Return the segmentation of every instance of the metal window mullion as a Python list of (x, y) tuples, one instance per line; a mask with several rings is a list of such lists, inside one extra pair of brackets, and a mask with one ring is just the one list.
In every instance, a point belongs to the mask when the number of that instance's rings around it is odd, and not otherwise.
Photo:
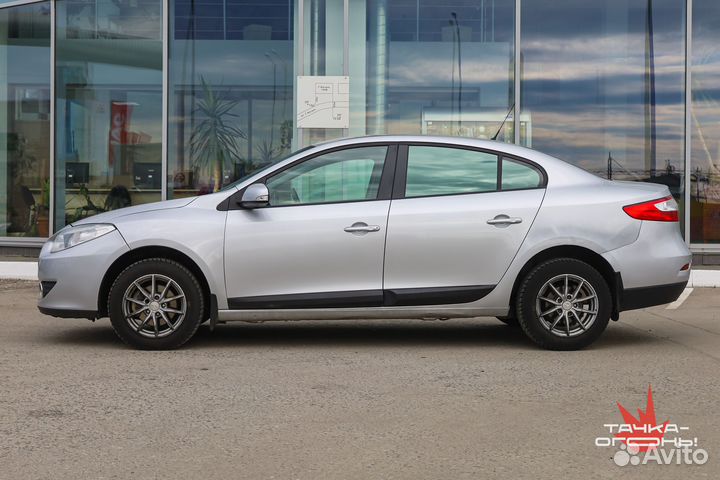
[(521, 99), (520, 94), (520, 61), (521, 23), (521, 0), (515, 0), (514, 33), (514, 81), (514, 102), (513, 123), (514, 137), (513, 139), (515, 144), (520, 144), (520, 103)]
[(161, 170), (162, 174), (161, 183), (161, 199), (164, 200), (168, 199), (168, 172), (169, 168), (168, 145), (168, 140), (169, 98), (169, 73), (168, 69), (169, 61), (169, 44), (170, 40), (169, 33), (169, 0), (163, 0), (162, 27), (162, 114), (161, 137)]
[[(344, 0), (343, 3), (343, 75), (349, 77), (349, 5), (349, 0)], [(347, 137), (349, 134), (349, 128), (345, 128), (347, 129), (343, 129), (343, 137)]]
[(692, 240), (690, 235), (691, 221), (691, 152), (692, 118), (691, 114), (692, 102), (691, 68), (692, 66), (692, 14), (693, 0), (686, 0), (686, 7), (685, 68), (685, 113), (684, 134), (685, 138), (684, 149), (685, 165), (684, 190), (685, 214), (684, 218), (685, 234), (685, 241), (689, 246)]
[[(295, 93), (293, 97), (296, 104), (297, 94), (297, 77), (304, 75), (304, 18), (305, 14), (304, 9), (304, 0), (297, 0), (298, 10), (297, 15), (296, 13), (298, 23), (297, 32), (297, 40), (298, 44), (296, 48), (297, 54), (296, 76), (293, 82), (293, 86)], [(303, 147), (302, 128), (296, 127), (296, 133), (297, 137), (296, 146), (299, 149)], [(297, 112), (295, 115), (295, 122), (297, 126)]]
[(48, 230), (51, 237), (55, 232), (55, 187), (56, 183), (55, 160), (56, 144), (55, 146), (56, 106), (56, 20), (56, 0), (50, 0), (50, 110), (49, 141), (50, 146), (49, 157), (49, 173), (48, 180), (49, 184), (48, 215)]

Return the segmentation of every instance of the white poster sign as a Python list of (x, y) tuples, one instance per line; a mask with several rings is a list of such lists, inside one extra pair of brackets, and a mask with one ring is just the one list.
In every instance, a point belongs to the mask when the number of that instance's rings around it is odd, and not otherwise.
[(297, 76), (297, 128), (338, 128), (345, 129), (349, 128), (349, 76)]

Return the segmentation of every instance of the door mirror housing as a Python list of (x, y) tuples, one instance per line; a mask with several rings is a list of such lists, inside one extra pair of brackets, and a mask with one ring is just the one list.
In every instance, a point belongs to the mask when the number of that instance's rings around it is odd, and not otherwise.
[(239, 203), (242, 208), (250, 209), (261, 208), (269, 205), (269, 191), (266, 185), (262, 183), (255, 183), (246, 188)]

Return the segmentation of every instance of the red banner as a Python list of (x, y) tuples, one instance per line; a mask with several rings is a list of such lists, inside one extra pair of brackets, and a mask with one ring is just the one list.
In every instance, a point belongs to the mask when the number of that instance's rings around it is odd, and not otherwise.
[(125, 103), (121, 103), (111, 102), (111, 119), (109, 137), (109, 166), (113, 166), (115, 161), (115, 154), (116, 146), (128, 144), (128, 129), (132, 109), (132, 105)]

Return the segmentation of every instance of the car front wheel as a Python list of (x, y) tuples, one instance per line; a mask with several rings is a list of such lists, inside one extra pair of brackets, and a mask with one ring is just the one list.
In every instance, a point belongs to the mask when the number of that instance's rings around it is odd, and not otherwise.
[(159, 350), (178, 348), (188, 341), (196, 332), (203, 319), (204, 303), (202, 288), (193, 274), (181, 264), (172, 260), (160, 258), (153, 258), (139, 261), (129, 266), (121, 272), (110, 289), (108, 300), (108, 309), (111, 322), (116, 333), (124, 342), (138, 349)]
[(516, 311), (519, 324), (529, 338), (543, 348), (554, 350), (574, 350), (583, 348), (595, 341), (606, 328), (611, 314), (611, 294), (606, 281), (598, 271), (588, 264), (577, 259), (560, 258), (547, 261), (533, 268), (523, 280), (518, 291)]

